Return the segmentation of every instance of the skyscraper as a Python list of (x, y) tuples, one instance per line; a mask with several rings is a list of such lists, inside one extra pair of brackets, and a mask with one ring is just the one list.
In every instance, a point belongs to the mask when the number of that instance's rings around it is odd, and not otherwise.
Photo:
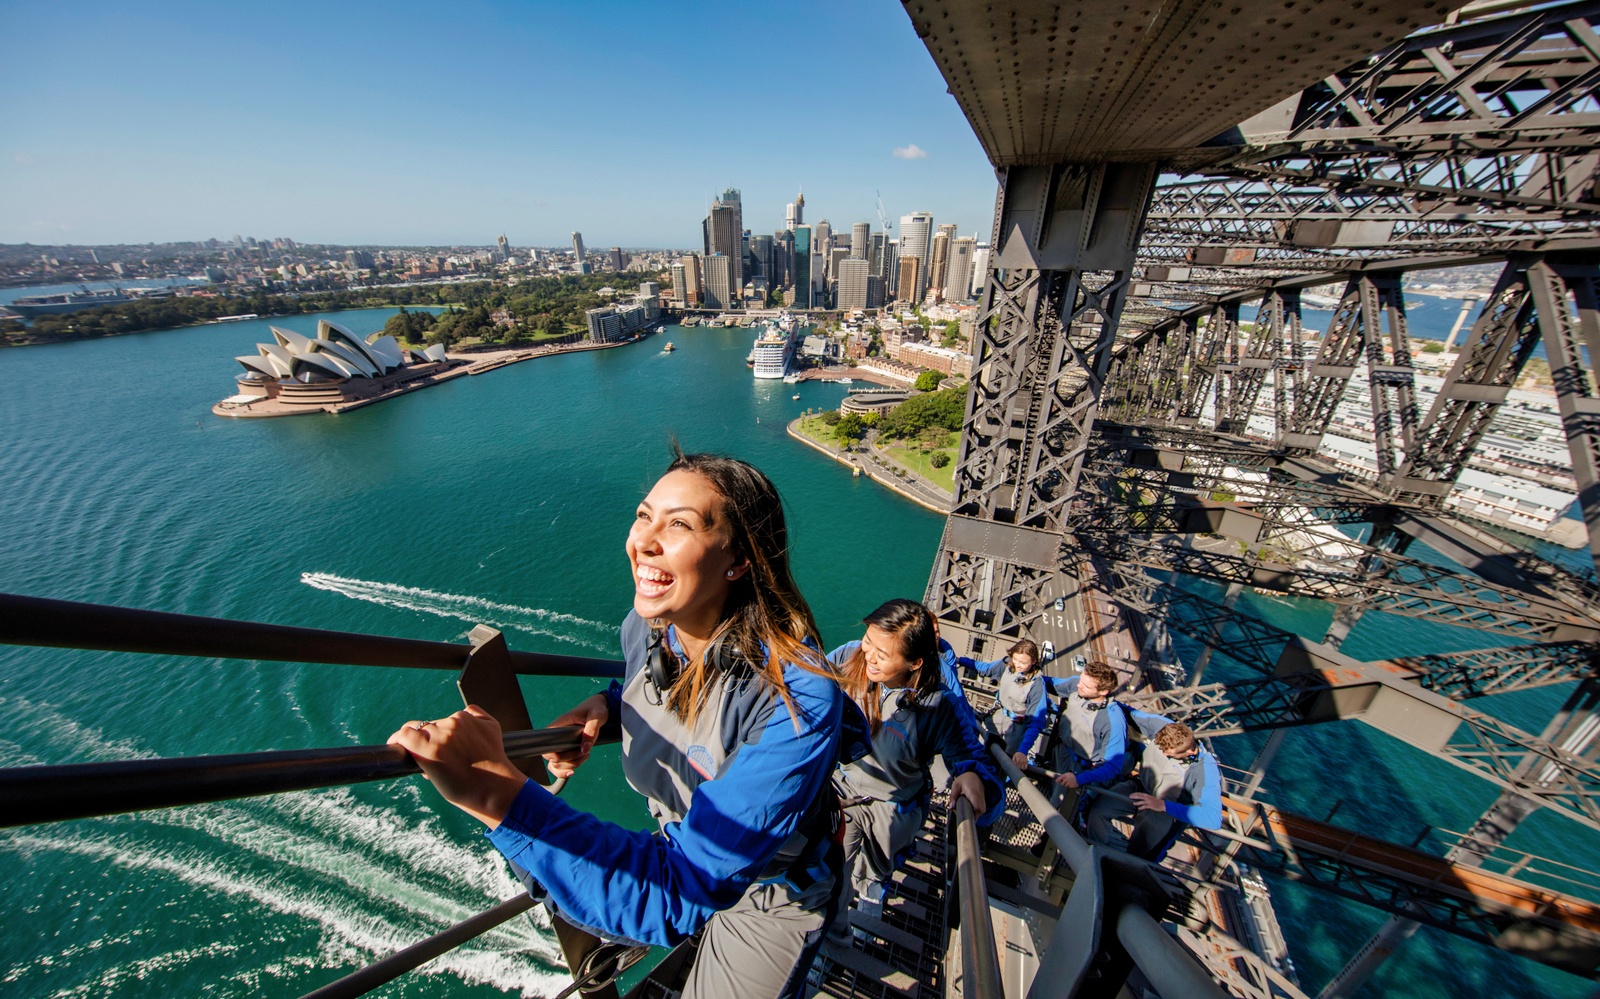
[(586, 258), (583, 240), (580, 232), (575, 231), (571, 233), (575, 266), (581, 271)]
[(755, 269), (751, 277), (758, 275), (766, 279), (769, 287), (776, 288), (781, 285), (774, 274), (775, 267), (773, 259), (774, 249), (774, 237), (766, 235), (749, 236), (750, 257), (755, 265)]
[(831, 248), (831, 225), (827, 219), (823, 219), (814, 227), (813, 242), (813, 252), (826, 255)]
[(810, 227), (798, 224), (793, 230), (792, 269), (792, 280), (795, 294), (794, 307), (800, 309), (812, 308), (811, 281), (812, 235)]
[[(510, 254), (510, 247), (509, 242), (506, 236), (503, 234), (497, 238), (497, 248), (502, 261), (508, 259)], [(239, 237), (235, 237), (236, 241)]]
[(991, 249), (988, 243), (977, 243), (974, 250), (974, 256), (973, 269), (970, 293), (972, 297), (981, 299), (986, 285), (989, 270)]
[(870, 264), (866, 259), (850, 257), (839, 261), (835, 307), (842, 310), (864, 309), (872, 307), (869, 300)]
[[(719, 254), (728, 257), (732, 268), (730, 275), (733, 288), (742, 288), (744, 247), (743, 242), (743, 231), (740, 225), (740, 204), (737, 200), (729, 201), (719, 199), (713, 203), (706, 225), (706, 255)], [(724, 192), (723, 198), (730, 196), (737, 199), (739, 191), (730, 189)], [(708, 270), (707, 285), (711, 281)]]
[(828, 262), (829, 286), (836, 298), (840, 271), (840, 266), (843, 261), (850, 258), (850, 251), (848, 247), (837, 246), (828, 252)]
[[(897, 295), (900, 300), (917, 303), (922, 301), (926, 291), (928, 262), (933, 226), (931, 213), (917, 212), (900, 217), (900, 255), (902, 262), (907, 258), (915, 258), (920, 262), (915, 271), (917, 284), (913, 287), (898, 286)], [(906, 272), (902, 266), (902, 275)]]
[(929, 257), (929, 274), (928, 281), (929, 291), (937, 297), (943, 295), (945, 272), (948, 264), (950, 237), (942, 225), (939, 231), (933, 236)]
[(796, 201), (786, 206), (785, 223), (785, 228), (790, 231), (794, 231), (798, 227), (804, 224), (803, 215), (804, 202), (803, 193), (797, 194)]
[(976, 237), (955, 237), (950, 241), (948, 262), (945, 276), (943, 280), (944, 296), (947, 300), (961, 300), (969, 297), (972, 281), (975, 242)]
[(745, 277), (744, 261), (745, 261), (744, 231), (742, 223), (742, 197), (740, 189), (728, 188), (722, 192), (718, 202), (731, 209), (734, 238), (733, 250), (730, 254), (734, 269), (733, 277), (735, 289), (742, 289)]
[(869, 259), (871, 231), (870, 223), (859, 222), (852, 225), (852, 230), (850, 252), (850, 257), (856, 259)]
[(704, 258), (705, 274), (705, 307), (726, 310), (734, 307), (735, 300), (735, 292), (732, 282), (732, 260), (727, 256), (717, 253)]
[(610, 267), (614, 271), (621, 272), (626, 268), (626, 264), (623, 251), (618, 247), (611, 247), (608, 253)]
[(921, 259), (915, 256), (900, 256), (899, 261), (899, 271), (897, 283), (897, 300), (914, 304), (921, 301), (920, 296), (916, 296), (916, 291), (920, 285), (920, 279)]
[(671, 264), (670, 269), (673, 292), (672, 299), (681, 307), (688, 306), (687, 269), (681, 260)]

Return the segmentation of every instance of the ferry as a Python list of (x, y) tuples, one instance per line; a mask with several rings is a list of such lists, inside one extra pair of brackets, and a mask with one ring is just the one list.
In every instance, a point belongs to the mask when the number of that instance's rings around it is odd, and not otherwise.
[(663, 347), (663, 352), (671, 352), (675, 350), (675, 345), (671, 342), (667, 342)]

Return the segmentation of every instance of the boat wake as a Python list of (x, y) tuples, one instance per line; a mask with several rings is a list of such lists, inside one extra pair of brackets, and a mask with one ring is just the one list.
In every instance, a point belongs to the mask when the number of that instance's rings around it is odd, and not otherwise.
[[(187, 992), (187, 982), (212, 981), (219, 995), (305, 991), (432, 935), (523, 890), (494, 851), (475, 838), (459, 843), (414, 783), (354, 791), (342, 787), (0, 832), (0, 869), (18, 864), (34, 869), (49, 855), (71, 883), (75, 904), (94, 910), (98, 933), (88, 940), (69, 931), (59, 943), (0, 962), (0, 980), (29, 994), (102, 996), (128, 989)], [(412, 975), (435, 981), (422, 994), (454, 990), (463, 982), (528, 997), (553, 995), (568, 981), (546, 914), (537, 908), (526, 918), (515, 918), (424, 966)], [(139, 746), (93, 735), (91, 729), (71, 725), (28, 741), (32, 750), (53, 757), (66, 750), (103, 759), (150, 755)], [(0, 720), (34, 716), (66, 722), (50, 705), (0, 699)], [(71, 976), (75, 958), (96, 967), (86, 978)], [(155, 918), (154, 906), (172, 917)]]
[(397, 584), (357, 580), (321, 572), (304, 572), (300, 578), (304, 584), (351, 598), (400, 609), (415, 611), (474, 624), (488, 624), (502, 630), (513, 629), (531, 635), (546, 637), (608, 653), (616, 653), (616, 626), (588, 620), (569, 614), (496, 602), (473, 596), (451, 594)]

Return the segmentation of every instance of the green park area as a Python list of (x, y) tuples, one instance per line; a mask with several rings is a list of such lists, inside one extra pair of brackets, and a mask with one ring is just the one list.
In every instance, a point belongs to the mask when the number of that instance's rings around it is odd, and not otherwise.
[[(940, 488), (953, 493), (953, 480), (957, 448), (953, 446), (928, 450), (898, 446), (890, 446), (882, 449), (884, 455), (911, 471), (920, 475)], [(939, 455), (945, 456), (942, 465), (934, 465)]]

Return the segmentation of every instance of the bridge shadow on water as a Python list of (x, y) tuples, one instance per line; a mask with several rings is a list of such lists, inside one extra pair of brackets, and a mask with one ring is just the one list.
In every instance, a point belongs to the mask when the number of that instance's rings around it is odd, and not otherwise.
[[(1263, 799), (1288, 811), (1331, 823), (1373, 838), (1410, 845), (1429, 829), (1466, 830), (1496, 798), (1499, 790), (1487, 781), (1357, 722), (1337, 722), (1292, 729), (1279, 750), (1263, 784)], [(1589, 996), (1591, 982), (1426, 926), (1381, 967), (1358, 996), (1427, 999), (1444, 995)], [(1274, 903), (1304, 989), (1314, 996), (1388, 917), (1385, 912), (1270, 874)], [(1342, 646), (1354, 658), (1369, 660), (1413, 653), (1451, 651), (1516, 644), (1502, 637), (1426, 621), (1368, 612)], [(1600, 856), (1594, 846), (1599, 837), (1563, 816), (1540, 813), (1513, 837), (1509, 845), (1583, 865), (1585, 857)], [(1246, 591), (1236, 607), (1279, 628), (1320, 641), (1332, 617), (1332, 606), (1323, 602)], [(1538, 732), (1572, 685), (1519, 694), (1515, 722)], [(1264, 732), (1214, 738), (1212, 746), (1225, 766), (1248, 769), (1268, 737)], [(1208, 667), (1204, 682), (1230, 682), (1260, 675), (1218, 649)], [(1181, 588), (1220, 602), (1223, 587), (1191, 578), (1179, 578)], [(1192, 664), (1203, 646), (1174, 632), (1175, 649), (1186, 666)], [(1436, 836), (1426, 836), (1415, 847), (1420, 851), (1442, 856), (1445, 848)], [(1495, 697), (1475, 700), (1471, 707), (1487, 714)]]

